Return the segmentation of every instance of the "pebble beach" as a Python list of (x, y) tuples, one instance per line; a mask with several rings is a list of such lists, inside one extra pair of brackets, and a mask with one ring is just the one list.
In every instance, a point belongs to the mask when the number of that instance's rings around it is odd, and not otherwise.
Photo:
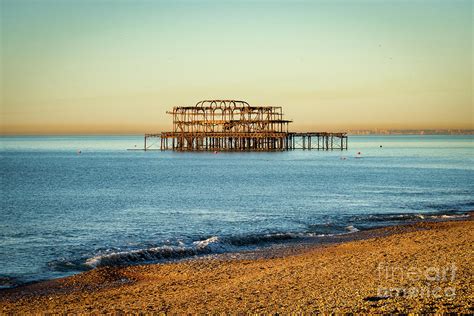
[(348, 241), (315, 245), (299, 249), (294, 247), (277, 255), (250, 259), (230, 259), (226, 257), (203, 258), (172, 263), (143, 265), (123, 267), (103, 267), (69, 277), (30, 284), (0, 291), (0, 310), (4, 313), (118, 313), (124, 312), (203, 313), (248, 313), (331, 312), (404, 313), (409, 312), (425, 313), (446, 312), (474, 313), (473, 279), (474, 225), (471, 212), (469, 218), (459, 221), (437, 222), (427, 222), (376, 229), (364, 237)]

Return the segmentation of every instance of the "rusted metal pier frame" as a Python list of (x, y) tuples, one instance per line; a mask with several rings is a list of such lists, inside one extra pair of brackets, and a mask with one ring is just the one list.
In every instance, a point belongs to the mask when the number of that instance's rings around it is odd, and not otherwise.
[(287, 133), (281, 132), (216, 132), (180, 133), (169, 132), (161, 134), (160, 150), (191, 151), (280, 151), (287, 150), (289, 145), (287, 135)]
[(160, 144), (160, 150), (189, 151), (269, 151), (306, 150), (348, 150), (348, 138), (346, 133), (312, 132), (298, 133), (293, 132), (285, 133), (227, 133), (223, 132), (207, 133), (183, 133), (166, 132), (159, 134), (145, 134), (145, 146), (144, 150), (147, 150), (147, 138), (159, 138)]
[(159, 134), (146, 134), (144, 150), (148, 150), (147, 139), (152, 138), (160, 138), (160, 150), (189, 151), (281, 151), (297, 149), (320, 149), (324, 150), (337, 149), (347, 149), (347, 137), (345, 133), (310, 132), (306, 133), (288, 132), (288, 125), (293, 121), (283, 119), (282, 107), (270, 106), (252, 106), (245, 101), (231, 100), (205, 100), (199, 102), (194, 106), (185, 106), (175, 107), (167, 113), (173, 116), (173, 131)]
[(310, 150), (314, 149), (319, 150), (348, 150), (348, 138), (347, 133), (316, 132), (292, 132), (288, 134), (288, 142), (290, 145), (290, 150), (299, 149), (306, 150)]

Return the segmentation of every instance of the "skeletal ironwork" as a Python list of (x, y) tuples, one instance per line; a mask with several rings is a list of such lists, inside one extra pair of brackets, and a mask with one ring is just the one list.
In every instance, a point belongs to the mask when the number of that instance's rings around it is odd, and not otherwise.
[(309, 132), (301, 133), (289, 132), (289, 124), (293, 121), (284, 119), (282, 107), (274, 106), (253, 106), (244, 101), (232, 100), (206, 100), (198, 102), (195, 106), (178, 106), (167, 112), (173, 118), (173, 131), (145, 135), (145, 151), (151, 147), (146, 142), (151, 138), (160, 138), (160, 150), (189, 151), (280, 151), (298, 149), (320, 149), (324, 150), (335, 149), (347, 149), (347, 133)]

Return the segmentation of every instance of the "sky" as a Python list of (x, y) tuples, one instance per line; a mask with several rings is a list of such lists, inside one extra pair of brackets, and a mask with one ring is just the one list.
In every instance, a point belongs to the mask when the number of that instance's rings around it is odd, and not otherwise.
[(193, 105), (203, 99), (242, 99), (253, 105), (282, 105), (286, 118), (293, 120), (292, 129), (296, 131), (343, 131), (357, 129), (473, 129), (473, 1), (441, 1), (337, 1), (211, 1), (35, 0), (1, 0), (0, 85), (1, 134), (130, 134), (171, 130), (171, 118), (165, 112), (173, 106)]

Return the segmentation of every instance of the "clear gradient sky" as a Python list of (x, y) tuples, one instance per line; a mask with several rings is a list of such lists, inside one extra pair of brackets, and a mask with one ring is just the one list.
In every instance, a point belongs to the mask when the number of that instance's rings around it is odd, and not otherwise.
[(293, 119), (294, 130), (335, 130), (384, 128), (473, 128), (473, 1), (233, 1), (113, 1), (67, 0), (47, 1), (1, 0), (1, 133), (6, 134), (134, 133), (155, 132), (171, 129), (170, 118), (164, 112), (175, 105), (193, 105), (199, 100), (212, 98), (241, 99), (255, 105), (281, 105), (288, 118)]

